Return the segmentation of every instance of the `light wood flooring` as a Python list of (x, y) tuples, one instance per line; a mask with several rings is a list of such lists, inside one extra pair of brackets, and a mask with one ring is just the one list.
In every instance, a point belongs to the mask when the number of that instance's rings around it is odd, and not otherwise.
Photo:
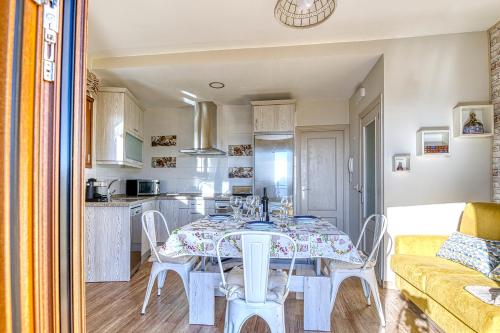
[[(223, 332), (224, 321), (225, 301), (223, 297), (216, 297), (216, 325), (212, 326), (188, 325), (188, 304), (181, 281), (174, 272), (169, 274), (160, 298), (156, 296), (156, 284), (145, 315), (141, 316), (140, 312), (149, 275), (150, 265), (146, 264), (135, 274), (130, 282), (96, 283), (87, 283), (86, 287), (87, 319), (87, 332), (197, 332), (202, 333)], [(359, 280), (351, 279), (345, 281), (341, 287), (332, 316), (332, 332), (367, 332), (371, 333), (398, 332), (416, 333), (421, 332), (440, 332), (417, 308), (404, 300), (397, 291), (385, 289), (381, 290), (382, 299), (385, 309), (387, 324), (385, 328), (379, 326), (378, 319), (374, 305), (370, 306), (366, 305)], [(288, 333), (297, 332), (303, 332), (303, 301), (295, 300), (295, 294), (291, 292), (286, 301), (286, 327)], [(254, 317), (246, 322), (242, 332), (248, 333), (263, 332), (270, 332), (265, 322), (259, 318)]]

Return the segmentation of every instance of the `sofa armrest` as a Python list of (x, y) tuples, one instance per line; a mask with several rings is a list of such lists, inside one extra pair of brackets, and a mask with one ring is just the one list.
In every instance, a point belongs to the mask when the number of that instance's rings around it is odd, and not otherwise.
[(428, 256), (435, 256), (439, 249), (448, 238), (448, 236), (422, 235), (405, 235), (403, 236), (397, 236), (395, 242), (395, 254), (413, 255)]

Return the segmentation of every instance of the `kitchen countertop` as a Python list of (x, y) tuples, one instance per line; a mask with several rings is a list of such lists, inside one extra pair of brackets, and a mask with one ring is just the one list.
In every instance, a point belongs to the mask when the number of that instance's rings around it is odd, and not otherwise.
[(223, 198), (228, 198), (228, 196), (224, 196), (221, 194), (216, 194), (209, 196), (204, 196), (200, 193), (179, 193), (165, 194), (165, 193), (157, 196), (137, 197), (133, 197), (122, 195), (112, 197), (112, 200), (108, 202), (87, 202), (85, 203), (87, 207), (128, 207), (133, 206), (144, 203), (149, 201), (158, 200), (194, 200), (198, 199), (207, 200), (213, 200)]

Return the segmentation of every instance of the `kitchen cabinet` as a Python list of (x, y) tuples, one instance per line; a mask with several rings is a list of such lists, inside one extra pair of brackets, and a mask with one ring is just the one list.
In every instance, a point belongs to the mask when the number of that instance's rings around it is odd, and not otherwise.
[(176, 229), (202, 218), (207, 215), (215, 213), (215, 200), (208, 200), (200, 198), (200, 199), (183, 200), (171, 199), (159, 200), (159, 211), (165, 216), (170, 232)]
[(143, 121), (144, 117), (143, 112), (134, 96), (126, 88), (117, 88), (105, 87), (100, 89), (97, 99), (95, 128), (96, 126), (96, 163), (100, 165), (116, 165), (140, 168), (143, 166), (143, 142), (144, 138), (143, 125)]
[(277, 133), (286, 132), (290, 133), (294, 131), (295, 123), (295, 100), (275, 100), (273, 101), (255, 101), (251, 102), (253, 110), (254, 124), (254, 133)]

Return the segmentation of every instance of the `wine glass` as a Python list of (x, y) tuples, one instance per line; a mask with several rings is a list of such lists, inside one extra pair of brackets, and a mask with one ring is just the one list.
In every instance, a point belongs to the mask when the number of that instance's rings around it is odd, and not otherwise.
[(288, 212), (287, 208), (288, 204), (288, 200), (289, 200), (287, 196), (283, 196), (281, 199), (280, 216), (281, 214), (280, 219), (282, 220), (286, 219), (288, 216)]
[(240, 197), (236, 196), (231, 196), (230, 199), (230, 205), (232, 209), (235, 221), (237, 221), (239, 220), (239, 216), (240, 208), (242, 202)]
[(246, 217), (248, 217), (252, 215), (253, 213), (253, 209), (254, 197), (252, 196), (247, 196), (245, 199)]

